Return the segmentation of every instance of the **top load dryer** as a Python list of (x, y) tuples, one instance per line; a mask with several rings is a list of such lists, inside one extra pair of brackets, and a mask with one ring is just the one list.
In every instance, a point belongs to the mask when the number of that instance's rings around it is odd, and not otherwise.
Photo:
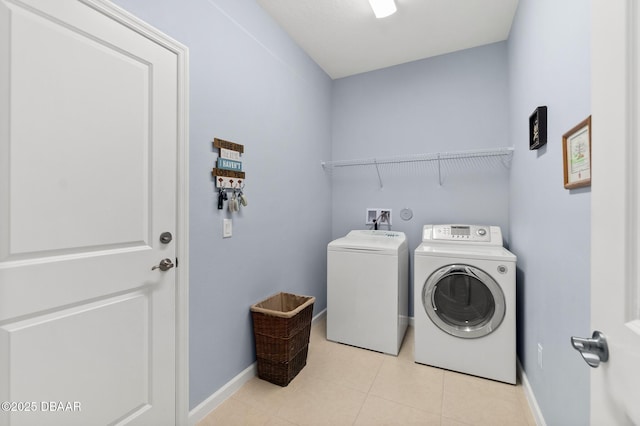
[(405, 234), (401, 232), (374, 230), (353, 230), (345, 236), (329, 243), (327, 251), (327, 339), (392, 355), (398, 355), (408, 324), (408, 246)]

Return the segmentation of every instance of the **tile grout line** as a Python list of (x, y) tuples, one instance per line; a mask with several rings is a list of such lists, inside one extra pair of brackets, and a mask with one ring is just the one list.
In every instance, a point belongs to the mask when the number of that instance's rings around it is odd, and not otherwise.
[(370, 393), (377, 378), (380, 373), (380, 371), (386, 360), (382, 358), (382, 361), (379, 366), (373, 379), (370, 386), (365, 394), (365, 397), (363, 402), (354, 420), (353, 426), (357, 422), (358, 418), (362, 412), (362, 411), (367, 400), (371, 394)]
[[(351, 413), (356, 413), (351, 422), (347, 423), (353, 425), (358, 424), (361, 414), (364, 422), (368, 412), (364, 407), (369, 397), (374, 397), (392, 403), (399, 406), (433, 415), (433, 419), (436, 424), (438, 418), (434, 412), (422, 409), (417, 406), (406, 404), (400, 400), (377, 395), (372, 393), (374, 387), (380, 386), (384, 386), (382, 379), (388, 377), (385, 375), (381, 376), (382, 372), (386, 367), (392, 368), (398, 367), (402, 369), (411, 369), (421, 365), (411, 361), (409, 354), (406, 351), (402, 359), (384, 355), (380, 360), (377, 367), (369, 369), (368, 377), (373, 377), (364, 391), (365, 386), (359, 387), (346, 383), (313, 375), (309, 377), (314, 381), (325, 381), (341, 387), (350, 391), (357, 392), (364, 396), (356, 412), (354, 403)], [(453, 376), (447, 375), (447, 371), (443, 371), (440, 393), (441, 395), (441, 411), (439, 414), (439, 424), (442, 425), (445, 419), (458, 422), (462, 425), (469, 426), (469, 423), (446, 416), (444, 410), (445, 405), (451, 407), (451, 403), (457, 401), (457, 393), (455, 383), (451, 382)], [(280, 407), (271, 414), (269, 410), (260, 405), (254, 405), (241, 399), (237, 398), (237, 391), (229, 398), (243, 404), (246, 404), (259, 412), (259, 414), (297, 426), (305, 423), (305, 420), (298, 419), (294, 421), (282, 416), (282, 407)], [(528, 424), (529, 419), (526, 415), (524, 394), (521, 390), (521, 395), (514, 391), (515, 395), (508, 393), (509, 398), (504, 399), (513, 403), (511, 396), (515, 396), (517, 401), (515, 405), (511, 404), (512, 408), (521, 413), (519, 417), (525, 416), (520, 420), (524, 420), (524, 425)], [(329, 351), (324, 351), (324, 345), (320, 356), (330, 358), (337, 353), (336, 350), (341, 344), (330, 341)], [(449, 389), (449, 405), (445, 404), (446, 390)], [(321, 333), (315, 335), (321, 340), (327, 340)], [(446, 381), (448, 376), (451, 379), (448, 387)], [(453, 373), (457, 375), (468, 376), (463, 373)], [(371, 375), (370, 371), (375, 370), (375, 374)], [(349, 418), (344, 418), (347, 422)], [(360, 350), (369, 352), (365, 349)], [(340, 356), (344, 355), (341, 351)], [(436, 410), (437, 406), (432, 407)], [(437, 387), (432, 390), (436, 391)], [(403, 345), (407, 342), (403, 341)]]

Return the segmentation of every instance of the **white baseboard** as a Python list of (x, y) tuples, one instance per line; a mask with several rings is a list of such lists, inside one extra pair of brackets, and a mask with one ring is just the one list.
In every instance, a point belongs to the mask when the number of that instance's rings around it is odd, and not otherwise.
[[(242, 387), (247, 382), (257, 375), (257, 363), (255, 362), (248, 367), (224, 385), (214, 393), (189, 412), (188, 421), (189, 426), (194, 426)], [(312, 324), (323, 318), (326, 314), (326, 308), (312, 318)]]
[(534, 417), (537, 426), (547, 426), (543, 416), (534, 394), (526, 375), (518, 358), (517, 362), (518, 372), (520, 376), (524, 391), (530, 408)]
[(312, 325), (313, 324), (324, 317), (325, 315), (326, 317), (327, 310), (326, 308), (313, 317), (312, 321)]
[(253, 363), (239, 374), (206, 399), (192, 410), (190, 411), (188, 420), (189, 426), (194, 426), (216, 408), (243, 386), (247, 382), (257, 375), (257, 363)]

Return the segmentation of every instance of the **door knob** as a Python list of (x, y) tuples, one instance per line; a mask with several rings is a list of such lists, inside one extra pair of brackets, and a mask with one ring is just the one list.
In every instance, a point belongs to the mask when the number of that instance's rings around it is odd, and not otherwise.
[(171, 260), (172, 259), (166, 258), (162, 260), (161, 260), (159, 264), (151, 268), (152, 271), (156, 269), (160, 269), (162, 271), (166, 271), (174, 267), (175, 266)]
[(593, 368), (597, 368), (601, 362), (607, 362), (609, 357), (608, 346), (604, 334), (597, 330), (593, 332), (592, 338), (571, 337), (572, 346), (580, 353), (587, 364)]

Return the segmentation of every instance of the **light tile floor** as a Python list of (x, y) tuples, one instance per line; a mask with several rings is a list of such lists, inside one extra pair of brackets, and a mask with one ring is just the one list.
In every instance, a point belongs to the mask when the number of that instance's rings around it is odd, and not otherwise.
[(515, 386), (413, 363), (413, 328), (409, 327), (400, 354), (396, 357), (332, 342), (326, 340), (326, 320), (319, 320), (312, 327), (307, 364), (286, 388), (277, 386), (256, 377), (251, 380), (199, 423), (198, 426), (268, 425), (272, 426), (313, 425), (367, 425), (433, 425), (450, 426), (481, 425), (536, 426), (520, 383)]

